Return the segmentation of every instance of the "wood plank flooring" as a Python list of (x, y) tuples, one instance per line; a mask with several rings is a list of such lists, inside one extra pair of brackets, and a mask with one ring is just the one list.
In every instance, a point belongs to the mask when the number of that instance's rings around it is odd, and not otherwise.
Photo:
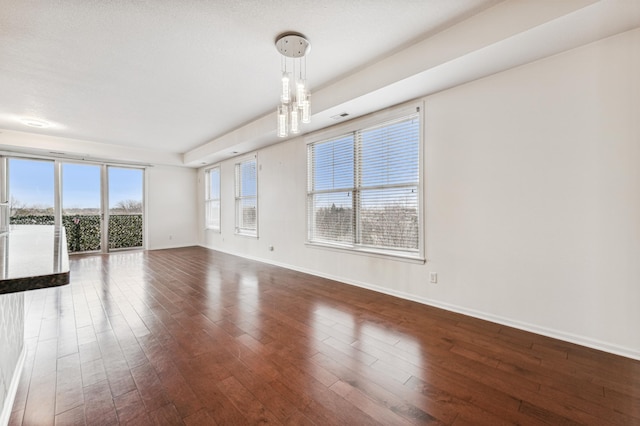
[(26, 292), (26, 360), (10, 421), (10, 425), (146, 425), (239, 425), (263, 423), (301, 425), (529, 424), (640, 425), (640, 362), (308, 275), (196, 247), (179, 249), (72, 257), (70, 286)]

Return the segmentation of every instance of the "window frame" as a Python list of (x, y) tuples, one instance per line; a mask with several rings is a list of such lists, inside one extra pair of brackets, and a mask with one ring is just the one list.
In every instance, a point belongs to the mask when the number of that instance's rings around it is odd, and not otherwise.
[[(218, 164), (205, 170), (204, 177), (205, 175), (205, 229), (221, 233), (221, 166)], [(211, 186), (211, 173), (216, 170), (218, 174), (218, 197), (216, 198), (212, 197)], [(216, 202), (218, 206), (217, 223), (217, 227), (214, 223), (212, 226), (210, 219), (210, 211), (211, 213), (210, 205)]]
[[(259, 222), (259, 188), (258, 169), (259, 171), (258, 157), (257, 153), (253, 153), (253, 154), (239, 158), (235, 161), (234, 168), (234, 187), (235, 221), (234, 227), (235, 231), (235, 235), (258, 238)], [(240, 170), (243, 164), (250, 163), (255, 163), (255, 195), (242, 195), (242, 183), (238, 181), (241, 177)], [(242, 227), (240, 222), (241, 206), (244, 200), (255, 199), (255, 229)]]
[[(424, 101), (415, 101), (409, 103), (383, 110), (315, 133), (304, 139), (307, 146), (306, 154), (307, 168), (306, 203), (306, 221), (307, 227), (306, 244), (311, 247), (342, 250), (365, 255), (397, 258), (422, 263), (426, 261), (425, 245), (426, 235), (424, 227), (425, 208), (424, 173)], [(336, 140), (354, 133), (353, 142), (354, 151), (358, 142), (358, 133), (416, 114), (419, 121), (418, 139), (418, 168), (419, 172), (417, 186), (418, 250), (409, 250), (402, 248), (381, 247), (363, 244), (361, 237), (362, 227), (360, 207), (356, 201), (358, 197), (352, 193), (353, 207), (353, 224), (351, 241), (346, 243), (313, 239), (313, 227), (312, 196), (317, 193), (330, 192), (321, 190), (313, 191), (313, 185), (312, 148), (314, 144)], [(351, 190), (358, 194), (367, 187), (362, 187), (358, 170), (362, 170), (362, 164), (358, 164), (360, 160), (355, 154), (353, 160), (354, 173)], [(346, 188), (340, 188), (335, 191), (342, 191)]]

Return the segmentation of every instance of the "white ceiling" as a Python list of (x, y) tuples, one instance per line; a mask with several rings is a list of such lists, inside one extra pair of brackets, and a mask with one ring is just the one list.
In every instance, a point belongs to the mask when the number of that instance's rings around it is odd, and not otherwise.
[(307, 63), (310, 81), (318, 88), (411, 42), (496, 2), (492, 0), (324, 0), (270, 1), (258, 0), (102, 1), (98, 0), (52, 1), (1, 0), (0, 8), (0, 128), (31, 131), (15, 119), (22, 117), (38, 117), (56, 124), (47, 134), (171, 152), (185, 152), (273, 110), (277, 106), (280, 57), (273, 44), (277, 34), (292, 30), (304, 33), (313, 43)]
[[(638, 26), (639, 0), (514, 0), (502, 2), (495, 0), (273, 0), (178, 0), (69, 0), (62, 2), (34, 0), (0, 0), (0, 130), (0, 148), (61, 149), (68, 153), (89, 153), (107, 158), (126, 157), (130, 159), (196, 166), (276, 142), (273, 114), (278, 101), (280, 57), (273, 44), (278, 33), (298, 30), (310, 39), (312, 46), (307, 62), (314, 112), (312, 130), (332, 124), (327, 117), (348, 107), (353, 116), (439, 90), (558, 52), (544, 39), (557, 36), (566, 39), (562, 50)], [(26, 116), (52, 122), (48, 129), (32, 129), (18, 121)], [(579, 19), (581, 13), (587, 17), (601, 16), (604, 11), (616, 16), (601, 18), (609, 25), (598, 33), (590, 20)], [(483, 52), (508, 60), (483, 62)], [(536, 35), (518, 44), (513, 42), (526, 33)]]

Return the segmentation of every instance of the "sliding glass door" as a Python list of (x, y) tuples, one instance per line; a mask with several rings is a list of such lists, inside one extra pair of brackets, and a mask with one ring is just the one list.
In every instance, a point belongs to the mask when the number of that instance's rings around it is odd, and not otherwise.
[(102, 247), (102, 239), (103, 217), (101, 197), (101, 166), (92, 164), (62, 163), (62, 223), (65, 227), (70, 252), (100, 251)]
[(54, 225), (55, 197), (54, 161), (49, 161), (14, 158), (9, 158), (8, 163), (8, 198), (0, 201), (8, 203), (9, 213), (9, 224), (14, 225)]
[(109, 250), (143, 247), (143, 169), (115, 167), (108, 166), (108, 201), (109, 205), (108, 216), (108, 246)]
[(7, 209), (10, 216), (9, 221), (11, 225), (63, 225), (66, 231), (69, 253), (103, 252), (144, 247), (144, 169), (113, 166), (102, 164), (16, 158), (8, 158), (6, 164), (8, 171)]

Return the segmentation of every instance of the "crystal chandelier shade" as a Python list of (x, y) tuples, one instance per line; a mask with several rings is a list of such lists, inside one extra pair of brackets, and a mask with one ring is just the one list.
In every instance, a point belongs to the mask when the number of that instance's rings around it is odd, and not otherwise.
[(307, 81), (306, 71), (306, 55), (310, 49), (310, 43), (305, 37), (297, 33), (283, 33), (276, 40), (276, 47), (282, 56), (281, 61), (281, 85), (280, 104), (277, 109), (277, 137), (287, 137), (291, 134), (298, 134), (301, 130), (301, 124), (310, 124), (310, 92)]

